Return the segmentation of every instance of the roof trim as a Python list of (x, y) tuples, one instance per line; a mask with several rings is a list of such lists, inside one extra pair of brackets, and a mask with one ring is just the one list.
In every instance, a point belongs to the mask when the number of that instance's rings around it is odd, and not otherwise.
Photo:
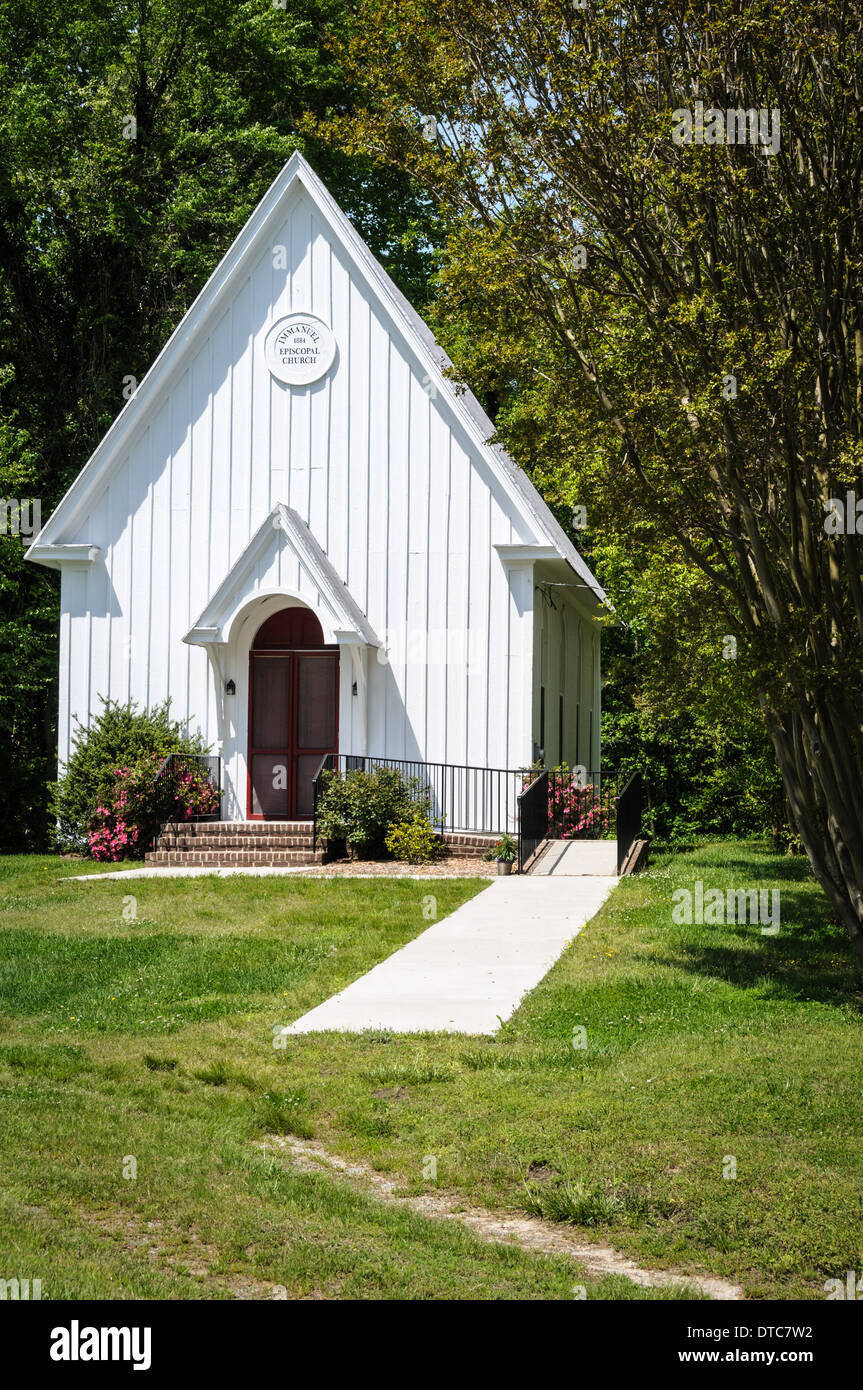
[(70, 568), (74, 569), (87, 568), (96, 560), (101, 553), (100, 547), (86, 543), (64, 544), (40, 544), (37, 538), (30, 546), (24, 555), (25, 559), (53, 569)]
[(503, 562), (507, 564), (524, 563), (532, 563), (548, 560), (557, 560), (561, 558), (557, 548), (549, 545), (505, 544), (497, 543), (493, 547), (499, 554)]
[(547, 543), (586, 583), (600, 603), (605, 603), (606, 594), (528, 477), (494, 439), (494, 427), (471, 391), (457, 386), (448, 374), (453, 364), (428, 327), (377, 260), (338, 204), (300, 152), (295, 150), (155, 360), (136, 391), (124, 407), (37, 537), (39, 544), (49, 544), (61, 527), (70, 525), (123, 448), (164, 381), (191, 350), (236, 275), (241, 273), (247, 257), (295, 183), (301, 185), (367, 280), (368, 285), (399, 328), (434, 384), (540, 543)]
[(215, 590), (201, 614), (182, 640), (191, 645), (227, 645), (236, 619), (255, 597), (264, 597), (264, 591), (245, 592), (243, 587), (252, 568), (273, 542), (273, 531), (281, 532), (330, 610), (333, 620), (329, 625), (336, 641), (348, 645), (365, 645), (377, 647), (381, 644), (365, 615), (307, 525), (294, 509), (280, 503), (273, 508)]

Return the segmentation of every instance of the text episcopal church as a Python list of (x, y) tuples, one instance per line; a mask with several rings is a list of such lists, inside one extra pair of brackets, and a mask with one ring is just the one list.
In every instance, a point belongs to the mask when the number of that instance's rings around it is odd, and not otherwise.
[[(444, 377), (447, 358), (303, 158), (294, 153), (29, 551), (28, 559), (61, 570), (59, 761), (67, 760), (77, 717), (85, 725), (106, 698), (152, 707), (170, 697), (173, 717), (187, 721), (224, 760), (223, 819), (306, 817), (311, 813), (311, 781), (326, 752), (488, 768), (520, 768), (544, 751), (545, 762), (599, 767), (599, 618), (605, 595), (527, 477), (491, 439), (493, 427), (475, 399)], [(271, 776), (275, 762), (291, 769), (286, 785)]]

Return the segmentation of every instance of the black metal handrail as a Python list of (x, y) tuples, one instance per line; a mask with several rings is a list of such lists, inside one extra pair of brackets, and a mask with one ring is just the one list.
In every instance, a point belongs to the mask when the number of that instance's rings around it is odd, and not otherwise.
[(643, 780), (640, 773), (636, 773), (631, 776), (617, 799), (616, 808), (617, 832), (617, 873), (620, 877), (624, 865), (633, 845), (641, 836), (642, 824)]
[(427, 797), (431, 801), (433, 823), (448, 831), (498, 835), (516, 829), (519, 797), (526, 774), (520, 770), (437, 763), (369, 755), (328, 754), (323, 758), (313, 781), (313, 838), (317, 847), (318, 800), (324, 773), (330, 771), (341, 773), (378, 768), (391, 768), (400, 771), (407, 782), (413, 783), (411, 790), (417, 801)]
[(448, 830), (499, 835), (517, 829), (519, 872), (524, 872), (545, 839), (582, 839), (611, 838), (616, 830), (618, 839), (618, 872), (641, 828), (641, 782), (632, 777), (619, 797), (616, 776), (610, 772), (493, 769), (363, 755), (330, 754), (324, 755), (313, 779), (313, 845), (318, 846), (318, 806), (326, 772), (345, 773), (382, 767), (399, 770), (410, 784), (414, 797), (431, 801), (433, 823)]
[(318, 834), (318, 805), (320, 792), (322, 788), (323, 772), (333, 770), (336, 755), (325, 754), (319, 765), (312, 782), (313, 800), (312, 828), (313, 834), (313, 850), (317, 848)]
[(544, 769), (534, 777), (519, 795), (518, 864), (519, 874), (523, 872), (542, 842), (547, 838), (549, 821), (549, 773)]
[[(196, 773), (208, 781), (217, 793), (221, 794), (221, 757), (217, 755), (195, 755), (183, 753), (171, 753), (163, 760), (154, 779), (154, 801), (159, 821), (163, 825), (176, 819), (181, 790), (189, 773)], [(220, 809), (218, 805), (212, 813), (184, 816), (184, 823), (214, 821), (220, 820)]]

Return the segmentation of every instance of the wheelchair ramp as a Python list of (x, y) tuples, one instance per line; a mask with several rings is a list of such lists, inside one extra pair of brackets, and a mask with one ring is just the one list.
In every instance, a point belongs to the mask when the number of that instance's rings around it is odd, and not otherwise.
[(552, 840), (529, 872), (531, 876), (597, 876), (602, 877), (617, 876), (617, 844), (616, 840)]

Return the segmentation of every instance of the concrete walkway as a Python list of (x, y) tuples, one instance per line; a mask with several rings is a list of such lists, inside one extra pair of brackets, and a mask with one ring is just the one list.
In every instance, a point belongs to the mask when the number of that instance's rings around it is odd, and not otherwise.
[(551, 841), (539, 860), (531, 870), (532, 876), (562, 875), (567, 876), (612, 876), (616, 874), (617, 864), (617, 840), (557, 840)]
[(598, 910), (618, 880), (612, 876), (582, 876), (577, 884), (565, 877), (539, 878), (531, 876), (497, 879), (490, 886), (346, 988), (284, 1029), (289, 1034), (329, 1031), (357, 1032), (367, 1029), (413, 1032), (436, 1031), (493, 1034), (516, 1009), (525, 994), (536, 986), (569, 943)]

